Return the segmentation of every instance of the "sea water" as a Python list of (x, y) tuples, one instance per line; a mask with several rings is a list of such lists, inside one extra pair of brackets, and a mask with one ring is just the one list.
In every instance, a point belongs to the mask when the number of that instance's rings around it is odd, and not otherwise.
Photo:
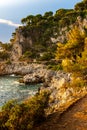
[(4, 105), (7, 101), (14, 99), (19, 100), (17, 101), (22, 101), (30, 96), (35, 94), (38, 90), (38, 89), (40, 86), (40, 84), (36, 85), (29, 85), (21, 84), (18, 82), (19, 78), (18, 76), (11, 75), (9, 76), (0, 76), (0, 107)]

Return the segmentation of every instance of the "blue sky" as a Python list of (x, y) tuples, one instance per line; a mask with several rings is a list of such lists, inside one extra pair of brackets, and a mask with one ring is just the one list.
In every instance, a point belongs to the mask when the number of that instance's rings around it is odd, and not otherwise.
[(21, 24), (21, 19), (27, 16), (28, 15), (32, 14), (34, 15), (39, 14), (43, 14), (48, 11), (52, 11), (54, 12), (59, 9), (62, 8), (68, 8), (66, 9), (74, 8), (74, 5), (82, 0), (0, 0), (0, 41), (5, 42), (9, 42), (10, 37), (11, 39), (12, 32), (14, 32), (17, 27)]

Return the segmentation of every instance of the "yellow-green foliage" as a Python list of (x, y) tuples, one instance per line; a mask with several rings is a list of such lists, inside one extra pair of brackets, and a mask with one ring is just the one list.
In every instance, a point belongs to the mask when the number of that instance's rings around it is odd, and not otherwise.
[(9, 53), (6, 51), (2, 51), (4, 52), (0, 52), (0, 59), (3, 60), (7, 60), (9, 57)]
[(66, 44), (58, 43), (58, 45), (56, 55), (56, 59), (65, 59), (63, 58), (75, 59), (75, 57), (79, 55), (84, 49), (84, 42), (86, 35), (84, 31), (80, 31), (78, 27), (76, 25), (70, 32), (69, 30), (68, 36), (68, 40)]
[(80, 92), (79, 91), (81, 92), (83, 87), (86, 87), (87, 85), (85, 81), (85, 79), (84, 81), (82, 77), (76, 77), (74, 74), (72, 77), (72, 81), (71, 82), (67, 82), (64, 84), (63, 85), (64, 88), (73, 88), (74, 92), (74, 93), (73, 93), (71, 94), (75, 94), (75, 92), (78, 92), (76, 91)]
[(1, 45), (3, 49), (7, 51), (11, 51), (12, 47), (12, 44), (8, 43), (4, 44)]
[(87, 0), (82, 0), (82, 1), (76, 4), (75, 6), (75, 10), (80, 11), (87, 10)]
[(79, 29), (76, 25), (70, 32), (69, 30), (68, 39), (68, 40), (66, 44), (58, 43), (58, 45), (56, 53), (56, 59), (62, 59), (62, 66), (64, 70), (70, 72), (74, 72), (75, 74), (75, 72), (79, 74), (84, 75), (87, 73), (87, 36), (86, 29), (81, 29), (83, 30)]
[(9, 59), (7, 59), (5, 63), (9, 65), (11, 64), (11, 60)]
[(72, 70), (72, 67), (74, 63), (72, 62), (73, 61), (67, 58), (66, 58), (62, 60), (62, 65), (64, 70), (69, 72), (70, 71)]
[(18, 104), (13, 101), (9, 102), (3, 107), (1, 112), (0, 113), (0, 130), (6, 129), (9, 130), (30, 130), (33, 126), (34, 125), (35, 125), (41, 122), (45, 119), (45, 108), (46, 108), (48, 104), (49, 92), (43, 92), (39, 94), (38, 94), (35, 96), (25, 101), (24, 103)]
[(71, 80), (70, 87), (80, 88), (79, 89), (81, 88), (79, 87), (83, 87), (87, 84), (85, 84), (85, 80), (84, 80), (80, 77), (75, 78), (77, 77), (73, 77), (72, 82)]

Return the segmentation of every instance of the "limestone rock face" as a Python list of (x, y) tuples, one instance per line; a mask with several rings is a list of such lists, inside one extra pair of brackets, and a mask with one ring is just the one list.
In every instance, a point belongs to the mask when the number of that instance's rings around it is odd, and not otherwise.
[[(38, 41), (38, 45), (41, 46), (42, 42), (41, 44), (41, 40), (39, 44), (39, 41), (41, 37), (39, 32), (38, 31), (38, 30), (33, 29), (31, 32), (23, 30), (20, 28), (16, 30), (16, 34), (13, 44), (12, 54), (12, 58), (11, 59), (15, 60), (13, 61), (18, 61), (18, 60), (22, 55), (23, 53), (32, 49), (33, 49), (33, 51), (35, 46), (33, 45), (37, 44)], [(68, 38), (67, 35), (70, 29), (74, 27), (73, 26), (77, 25), (82, 31), (86, 26), (87, 28), (87, 17), (83, 19), (79, 16), (79, 18), (78, 16), (76, 22), (68, 27), (66, 26), (62, 28), (63, 27), (59, 27), (58, 30), (58, 32), (54, 32), (53, 36), (52, 36), (48, 39), (47, 44), (49, 43), (50, 46), (53, 42), (55, 44), (59, 42), (64, 43), (64, 40), (65, 42)], [(40, 51), (40, 54), (44, 52)], [(27, 36), (26, 34), (27, 32)]]
[(46, 111), (48, 115), (49, 114), (57, 111), (61, 112), (73, 102), (80, 97), (78, 96), (85, 93), (86, 89), (85, 87), (80, 88), (82, 89), (78, 89), (71, 87), (66, 87), (65, 83), (70, 83), (72, 81), (71, 74), (69, 73), (65, 73), (62, 71), (57, 71), (57, 72), (52, 70), (48, 70), (45, 68), (40, 69), (40, 67), (38, 71), (38, 67), (33, 73), (28, 74), (23, 77), (23, 81), (26, 83), (35, 83), (33, 82), (38, 83), (43, 82), (43, 87), (42, 85), (39, 91), (40, 93), (44, 91), (48, 91), (50, 92), (49, 101), (49, 105)]
[(21, 44), (18, 43), (20, 42), (15, 42), (15, 44), (13, 44), (13, 46), (11, 54), (11, 60), (16, 61), (20, 60), (19, 59), (22, 55), (22, 48)]
[(24, 37), (20, 29), (16, 31), (16, 34), (15, 39), (13, 43), (12, 53), (11, 56), (11, 60), (16, 61), (20, 60), (19, 59), (25, 51), (30, 49), (32, 45), (32, 41), (33, 42), (30, 36), (28, 37)]
[(6, 74), (18, 74), (22, 75), (33, 74), (35, 73), (36, 76), (37, 73), (43, 75), (41, 74), (46, 72), (44, 72), (46, 67), (47, 66), (40, 64), (36, 64), (34, 63), (28, 64), (25, 62), (12, 62), (12, 64), (6, 64), (4, 63), (0, 65), (0, 71), (1, 69), (0, 74), (0, 75), (3, 74), (1, 75)]
[(52, 37), (51, 36), (51, 40), (54, 44), (55, 43), (59, 42), (64, 43), (64, 41), (68, 40), (68, 39), (67, 35), (69, 30), (73, 28), (74, 25), (75, 27), (75, 25), (79, 27), (81, 31), (84, 31), (85, 26), (87, 29), (87, 15), (86, 18), (82, 19), (81, 16), (78, 16), (76, 22), (73, 24), (67, 27), (67, 26), (63, 28), (59, 28), (59, 34), (55, 34), (58, 36), (56, 38)]
[[(65, 86), (65, 83), (67, 83), (71, 82), (72, 78), (71, 80), (71, 74), (65, 73), (62, 71), (57, 71), (57, 72), (52, 70), (48, 70), (45, 65), (40, 64), (36, 64), (32, 63), (32, 64), (23, 63), (19, 63), (15, 62), (17, 63), (13, 63), (10, 65), (6, 65), (2, 67), (0, 67), (2, 71), (0, 71), (0, 73), (5, 72), (2, 74), (20, 74), (25, 76), (23, 77), (22, 82), (23, 82), (27, 84), (42, 83), (43, 83), (43, 84), (40, 89), (39, 92), (45, 91), (49, 91), (50, 93), (49, 102), (49, 106), (47, 110), (47, 112), (48, 114), (54, 112), (58, 110), (62, 107), (64, 107), (67, 103), (72, 102), (76, 97), (74, 96), (80, 93), (80, 91), (76, 91), (76, 89), (68, 87)], [(85, 90), (86, 89), (82, 88), (83, 89)], [(84, 90), (80, 90), (82, 91)]]
[(65, 83), (69, 83), (71, 80), (71, 74), (65, 73), (61, 71), (57, 71), (57, 72), (52, 70), (48, 70), (45, 68), (36, 68), (33, 72), (28, 74), (23, 77), (23, 82), (26, 83), (38, 83), (43, 82), (43, 86), (41, 87), (39, 92), (45, 91), (49, 91), (50, 93), (49, 102), (49, 106), (47, 112), (48, 114), (56, 111), (62, 106), (66, 104), (68, 102), (72, 101), (73, 97), (74, 92), (75, 93), (73, 88), (68, 88), (70, 87), (66, 88), (64, 85)]
[(0, 63), (0, 75), (4, 75), (5, 74), (5, 70), (6, 66), (4, 63)]
[[(60, 108), (61, 108), (68, 103), (73, 101), (74, 99), (75, 101), (76, 96), (78, 97), (77, 95), (82, 92), (86, 90), (85, 89), (84, 87), (79, 90), (77, 90), (74, 88), (67, 87), (66, 88), (65, 83), (69, 83), (72, 79), (71, 80), (71, 75), (67, 73), (61, 72), (63, 71), (59, 71), (57, 72), (52, 70), (48, 70), (45, 65), (39, 64), (33, 64), (35, 63), (28, 64), (23, 62), (18, 62), (18, 60), (27, 49), (31, 49), (32, 45), (33, 47), (34, 40), (34, 36), (33, 34), (26, 37), (23, 34), (20, 29), (18, 30), (17, 30), (15, 39), (13, 45), (12, 51), (11, 58), (14, 62), (11, 64), (5, 64), (1, 63), (0, 66), (0, 75), (7, 74), (19, 74), (24, 76), (22, 80), (25, 84), (40, 83), (42, 82), (44, 84), (41, 87), (39, 92), (46, 91), (50, 91), (49, 104), (48, 110), (50, 110), (50, 113), (54, 112)], [(60, 29), (60, 34), (58, 34), (57, 38), (52, 37), (50, 38), (53, 43), (62, 42), (63, 42), (67, 35), (67, 27)], [(86, 17), (83, 21), (79, 16), (75, 24), (77, 24), (77, 26), (82, 30), (85, 26), (87, 29), (87, 19)], [(72, 25), (69, 27), (71, 28), (74, 26)], [(38, 37), (39, 36), (35, 37), (38, 38)]]
[(48, 91), (50, 92), (49, 101), (49, 105), (46, 111), (49, 114), (57, 111), (61, 111), (69, 104), (78, 98), (80, 94), (86, 91), (86, 89), (87, 88), (83, 87), (78, 90), (75, 89), (77, 88), (70, 87), (66, 87), (65, 83), (70, 83), (72, 81), (71, 74), (63, 72), (64, 71), (58, 71), (48, 70), (45, 65), (32, 63), (32, 64), (23, 63), (19, 62), (15, 62), (9, 65), (4, 64), (0, 64), (0, 75), (9, 74), (18, 74), (23, 75), (23, 79), (22, 77), (21, 81), (26, 84), (43, 83), (43, 85), (41, 85), (39, 92), (41, 93), (43, 91)]

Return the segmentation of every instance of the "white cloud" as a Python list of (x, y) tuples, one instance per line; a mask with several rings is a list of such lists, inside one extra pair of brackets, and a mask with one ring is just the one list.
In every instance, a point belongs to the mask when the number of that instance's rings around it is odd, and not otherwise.
[(15, 5), (20, 4), (27, 2), (29, 1), (27, 0), (21, 0), (23, 1), (19, 0), (0, 0), (0, 6), (4, 7), (5, 6)]
[(0, 6), (5, 6), (12, 5), (12, 4), (17, 2), (17, 0), (16, 1), (16, 2), (13, 0), (0, 0)]
[(21, 24), (17, 24), (9, 20), (1, 19), (0, 18), (0, 23), (9, 25), (10, 26), (18, 27), (22, 25)]

